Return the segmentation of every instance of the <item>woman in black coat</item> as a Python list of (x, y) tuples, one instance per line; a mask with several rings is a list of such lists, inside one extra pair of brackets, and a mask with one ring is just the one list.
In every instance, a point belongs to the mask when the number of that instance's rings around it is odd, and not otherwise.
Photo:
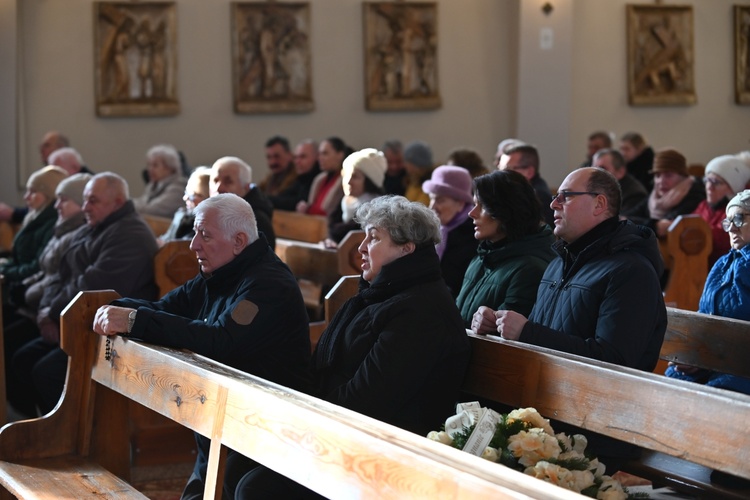
[[(439, 222), (435, 214), (422, 204), (408, 201), (400, 196), (383, 196), (364, 204), (357, 209), (356, 218), (365, 230), (365, 238), (359, 248), (363, 261), (359, 292), (344, 304), (322, 336), (313, 358), (318, 397), (413, 432), (425, 435), (453, 411), (468, 363), (470, 351), (462, 320), (441, 275), (439, 259), (434, 248), (440, 237)], [(264, 467), (258, 467), (245, 476), (238, 487), (236, 499), (253, 498), (273, 495), (284, 498), (317, 498), (317, 494)]]

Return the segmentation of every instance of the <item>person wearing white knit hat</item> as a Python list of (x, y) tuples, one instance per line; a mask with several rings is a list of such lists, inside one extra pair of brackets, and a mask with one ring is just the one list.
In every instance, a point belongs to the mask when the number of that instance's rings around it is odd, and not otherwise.
[(375, 148), (367, 148), (352, 153), (344, 159), (342, 170), (342, 183), (344, 194), (338, 210), (329, 216), (329, 237), (324, 241), (324, 245), (329, 248), (335, 248), (349, 231), (360, 229), (359, 224), (354, 221), (354, 215), (358, 207), (362, 204), (384, 194), (383, 187), (387, 166), (387, 162), (383, 153)]
[(713, 247), (708, 262), (709, 268), (723, 255), (729, 251), (730, 245), (729, 237), (722, 227), (722, 222), (728, 201), (736, 193), (742, 191), (750, 180), (750, 167), (738, 157), (734, 155), (722, 155), (711, 160), (706, 166), (704, 179), (706, 199), (700, 203), (693, 213), (701, 216), (710, 225), (712, 232)]

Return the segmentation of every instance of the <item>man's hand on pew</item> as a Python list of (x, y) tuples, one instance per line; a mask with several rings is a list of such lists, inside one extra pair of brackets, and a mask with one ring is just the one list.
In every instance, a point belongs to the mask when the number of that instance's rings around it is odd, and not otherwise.
[(129, 315), (136, 309), (107, 305), (100, 307), (97, 311), (94, 319), (93, 328), (94, 332), (100, 335), (106, 336), (125, 333), (129, 333), (128, 322), (129, 324)]
[(471, 329), (473, 333), (482, 335), (493, 334), (497, 331), (496, 322), (495, 311), (489, 307), (484, 306), (480, 306), (476, 313), (474, 315), (472, 320)]
[(497, 310), (495, 314), (496, 321), (495, 321), (497, 332), (500, 333), (501, 337), (508, 340), (518, 340), (525, 324), (527, 323), (528, 319), (522, 315), (514, 311), (504, 310)]

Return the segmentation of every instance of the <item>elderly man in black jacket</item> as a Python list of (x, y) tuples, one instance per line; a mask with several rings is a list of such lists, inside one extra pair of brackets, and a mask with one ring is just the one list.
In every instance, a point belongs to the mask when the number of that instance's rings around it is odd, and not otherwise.
[[(94, 330), (101, 335), (123, 334), (160, 345), (185, 348), (233, 367), (295, 389), (309, 390), (310, 345), (306, 312), (298, 284), (287, 266), (282, 263), (269, 247), (265, 237), (259, 234), (253, 209), (237, 195), (227, 193), (213, 196), (195, 208), (195, 234), (190, 247), (196, 253), (201, 273), (193, 279), (156, 302), (132, 299), (121, 299), (99, 309), (95, 317)], [(201, 436), (196, 436), (199, 451), (194, 470), (182, 498), (202, 498), (210, 442)], [(233, 498), (234, 485), (253, 462), (231, 450), (224, 480), (224, 491), (228, 498)]]

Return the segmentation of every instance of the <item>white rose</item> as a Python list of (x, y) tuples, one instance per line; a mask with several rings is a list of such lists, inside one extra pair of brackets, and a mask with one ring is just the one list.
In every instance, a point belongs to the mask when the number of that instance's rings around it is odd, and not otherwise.
[(447, 433), (443, 431), (431, 431), (427, 436), (427, 438), (447, 445), (451, 445), (454, 439)]
[(554, 432), (548, 420), (542, 417), (534, 407), (530, 407), (528, 408), (524, 408), (511, 411), (508, 415), (508, 420), (520, 420), (529, 423), (533, 426), (543, 429), (549, 435), (554, 436)]
[(498, 449), (487, 446), (480, 457), (487, 460), (493, 462), (498, 462), (500, 455)]
[(627, 500), (628, 497), (620, 483), (616, 480), (608, 476), (603, 476), (604, 481), (602, 483), (597, 494), (597, 499), (602, 500)]

